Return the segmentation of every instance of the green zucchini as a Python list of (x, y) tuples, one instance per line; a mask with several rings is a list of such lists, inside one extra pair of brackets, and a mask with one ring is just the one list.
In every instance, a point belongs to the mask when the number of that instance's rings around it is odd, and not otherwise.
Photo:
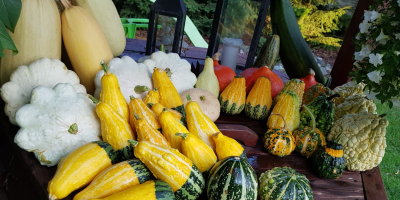
[(258, 55), (254, 64), (253, 67), (261, 67), (266, 66), (271, 70), (273, 70), (279, 55), (280, 43), (280, 39), (279, 35), (271, 35), (273, 36), (268, 36), (260, 51), (259, 55)]
[(307, 76), (310, 68), (314, 70), (315, 74), (315, 79), (320, 83), (325, 84), (326, 81), (321, 70), (318, 65), (312, 53), (310, 48), (304, 39), (300, 31), (294, 11), (290, 0), (275, 0), (271, 2), (271, 20), (273, 28), (275, 29), (280, 38), (280, 48), (279, 55), (284, 68), (285, 68), (286, 72), (291, 79), (296, 78), (302, 78)]

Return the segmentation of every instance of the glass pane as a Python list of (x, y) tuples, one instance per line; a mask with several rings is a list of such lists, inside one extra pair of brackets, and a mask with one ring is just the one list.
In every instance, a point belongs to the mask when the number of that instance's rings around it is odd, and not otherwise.
[(176, 23), (176, 18), (162, 15), (157, 15), (157, 21), (156, 19), (158, 29), (157, 33), (156, 42), (156, 46), (158, 49), (161, 44), (165, 45), (164, 46), (165, 52), (168, 53), (172, 51), (173, 44), (175, 31)]

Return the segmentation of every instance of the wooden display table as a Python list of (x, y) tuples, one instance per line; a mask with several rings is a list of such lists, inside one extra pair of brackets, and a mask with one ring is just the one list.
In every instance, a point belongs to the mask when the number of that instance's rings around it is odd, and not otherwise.
[[(335, 180), (321, 179), (315, 176), (311, 171), (307, 163), (307, 159), (296, 153), (286, 157), (280, 158), (267, 153), (262, 146), (262, 137), (266, 130), (265, 121), (258, 121), (252, 120), (242, 115), (234, 116), (222, 115), (216, 122), (223, 133), (232, 137), (244, 140), (246, 145), (251, 145), (245, 147), (249, 161), (255, 170), (258, 176), (263, 172), (274, 167), (279, 167), (288, 166), (305, 175), (310, 181), (311, 187), (313, 191), (314, 199), (354, 199), (383, 200), (388, 199), (385, 190), (378, 166), (373, 169), (365, 172), (355, 172), (345, 171), (341, 177)], [(55, 173), (56, 167), (50, 167), (41, 166), (32, 153), (27, 152), (19, 148), (13, 141), (15, 135), (19, 128), (11, 124), (7, 116), (1, 111), (0, 118), (1, 123), (0, 136), (0, 146), (2, 163), (6, 166), (7, 173), (0, 174), (0, 184), (5, 183), (2, 188), (7, 195), (8, 200), (44, 200), (48, 199), (47, 188), (48, 183)], [(257, 137), (242, 130), (248, 130), (251, 129), (260, 137), (256, 143), (250, 143)], [(76, 192), (64, 199), (72, 200)], [(4, 103), (1, 99), (0, 107), (4, 109)], [(247, 127), (239, 128), (238, 123)], [(204, 195), (199, 199), (207, 199)]]

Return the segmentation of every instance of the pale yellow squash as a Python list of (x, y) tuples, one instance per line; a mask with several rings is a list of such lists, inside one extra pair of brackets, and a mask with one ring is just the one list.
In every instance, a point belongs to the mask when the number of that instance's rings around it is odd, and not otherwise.
[(11, 50), (4, 50), (5, 57), (1, 59), (0, 70), (0, 86), (10, 80), (10, 76), (15, 69), (22, 65), (28, 65), (34, 61), (44, 57), (52, 59), (61, 59), (61, 23), (57, 6), (54, 0), (22, 0), (22, 6), (20, 16), (13, 34), (10, 30), (9, 33), (19, 52), (16, 56)]
[(101, 27), (105, 35), (114, 57), (121, 55), (125, 48), (126, 44), (126, 38), (124, 30), (119, 15), (115, 6), (112, 0), (72, 0), (73, 5), (81, 7), (91, 15), (98, 23)]
[(82, 8), (78, 6), (72, 6), (68, 0), (61, 0), (65, 8), (61, 16), (63, 41), (74, 70), (80, 78), (82, 84), (86, 87), (88, 94), (94, 94), (95, 89), (94, 80), (96, 73), (102, 69), (100, 63), (103, 59), (107, 63), (113, 58), (113, 54), (105, 36), (100, 26), (92, 16)]

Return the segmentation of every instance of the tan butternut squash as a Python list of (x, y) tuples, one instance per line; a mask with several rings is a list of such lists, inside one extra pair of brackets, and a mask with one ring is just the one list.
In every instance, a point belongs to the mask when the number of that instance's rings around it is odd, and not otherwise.
[(60, 0), (65, 8), (61, 16), (62, 28), (62, 34), (65, 47), (72, 64), (74, 70), (80, 78), (81, 82), (86, 88), (88, 93), (93, 95), (95, 90), (94, 81), (95, 76), (98, 71), (102, 70), (100, 63), (103, 59), (107, 63), (113, 58), (113, 54), (105, 36), (98, 22), (87, 12), (82, 8), (78, 6), (72, 6), (68, 0)]
[(81, 7), (91, 15), (98, 23), (102, 29), (104, 33), (112, 52), (114, 57), (121, 55), (125, 48), (126, 44), (126, 38), (124, 30), (117, 10), (112, 0), (72, 0), (73, 5)]
[(52, 59), (61, 59), (61, 23), (57, 6), (54, 0), (22, 0), (22, 6), (18, 22), (13, 33), (10, 30), (9, 33), (19, 52), (15, 56), (11, 50), (4, 50), (5, 57), (0, 59), (0, 86), (6, 82), (8, 82), (13, 71), (21, 65), (28, 65), (34, 61), (44, 57)]

